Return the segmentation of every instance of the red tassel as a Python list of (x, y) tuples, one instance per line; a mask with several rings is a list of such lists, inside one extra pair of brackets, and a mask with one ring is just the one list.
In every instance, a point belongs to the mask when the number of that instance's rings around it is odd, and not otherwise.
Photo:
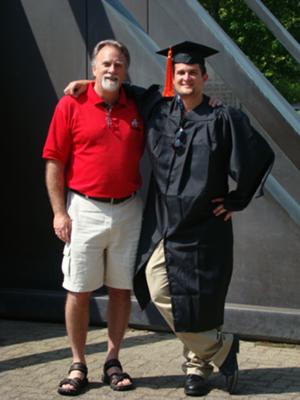
[(174, 96), (173, 77), (173, 70), (172, 53), (172, 49), (170, 48), (168, 52), (167, 62), (166, 69), (165, 85), (163, 93), (164, 98), (165, 97), (172, 97)]

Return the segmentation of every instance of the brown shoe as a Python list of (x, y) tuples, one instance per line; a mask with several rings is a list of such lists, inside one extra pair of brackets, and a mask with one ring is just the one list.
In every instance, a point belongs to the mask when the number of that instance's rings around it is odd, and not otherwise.
[[(71, 365), (71, 366), (69, 370), (69, 374), (73, 371), (79, 371), (83, 373), (84, 377), (81, 379), (77, 377), (75, 378), (66, 378), (62, 380), (59, 384), (58, 390), (57, 390), (59, 394), (69, 396), (75, 396), (81, 394), (83, 388), (87, 386), (88, 382), (87, 376), (88, 370), (85, 364), (84, 364), (80, 362), (76, 362)], [(72, 386), (72, 389), (68, 388), (69, 389), (63, 388), (64, 385), (68, 385)]]
[[(119, 360), (117, 359), (112, 359), (107, 361), (104, 365), (102, 379), (103, 382), (109, 384), (112, 389), (116, 391), (125, 391), (134, 389), (134, 385), (133, 384), (132, 379), (127, 373), (123, 372), (122, 366)], [(117, 384), (125, 379), (129, 379), (130, 383), (126, 385), (119, 385)], [(111, 368), (116, 368), (120, 369), (120, 372), (114, 372), (110, 374), (109, 375), (108, 371)]]

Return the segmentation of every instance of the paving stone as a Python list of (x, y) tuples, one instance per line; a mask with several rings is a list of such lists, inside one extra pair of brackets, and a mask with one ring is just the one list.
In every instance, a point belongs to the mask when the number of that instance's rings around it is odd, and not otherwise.
[[(106, 352), (107, 329), (92, 327), (89, 330), (86, 350), (90, 383), (88, 390), (77, 398), (84, 400), (162, 400), (169, 398), (176, 400), (187, 399), (183, 392), (184, 378), (181, 370), (182, 358), (182, 350), (179, 342), (172, 334), (139, 330), (128, 329), (120, 355), (124, 369), (135, 378), (136, 390), (128, 392), (114, 392), (106, 385), (101, 384), (100, 379)], [(69, 344), (63, 324), (44, 323), (38, 322), (0, 320), (0, 372), (1, 400), (62, 400), (61, 396), (56, 392), (59, 381), (65, 377), (71, 362)], [(238, 358), (240, 367), (240, 378), (238, 392), (234, 397), (235, 400), (300, 400), (300, 346), (292, 344), (242, 341)], [(212, 400), (227, 400), (233, 398), (225, 390), (224, 380), (216, 367), (209, 381), (211, 391), (201, 398)]]

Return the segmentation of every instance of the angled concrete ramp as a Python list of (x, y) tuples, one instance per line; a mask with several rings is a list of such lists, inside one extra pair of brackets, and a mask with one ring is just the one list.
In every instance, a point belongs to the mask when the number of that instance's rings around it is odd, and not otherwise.
[[(4, 92), (11, 101), (6, 103), (10, 120), (7, 149), (14, 149), (14, 159), (4, 185), (10, 197), (4, 218), (10, 235), (6, 235), (1, 259), (6, 272), (1, 281), (0, 298), (0, 313), (1, 317), (52, 320), (63, 320), (64, 293), (60, 288), (61, 277), (60, 272), (61, 246), (51, 232), (52, 217), (44, 185), (44, 172), (40, 154), (53, 108), (68, 80), (90, 76), (89, 55), (96, 42), (109, 37), (115, 37), (127, 44), (132, 56), (129, 78), (137, 84), (146, 86), (154, 82), (161, 83), (164, 79), (164, 60), (153, 53), (159, 48), (184, 40), (203, 42), (219, 49), (221, 53), (211, 59), (211, 66), (236, 95), (255, 125), (273, 145), (277, 158), (271, 177), (267, 182), (266, 196), (254, 202), (244, 212), (235, 214), (235, 267), (226, 310), (226, 329), (237, 332), (243, 336), (300, 342), (300, 297), (299, 293), (300, 271), (300, 236), (299, 219), (300, 185), (299, 170), (300, 162), (299, 119), (290, 106), (258, 71), (197, 2), (192, 0), (54, 0), (47, 2), (37, 2), (33, 0), (13, 0), (5, 2), (1, 25), (8, 40), (4, 41), (6, 58)], [(134, 300), (131, 324), (159, 329), (168, 329), (152, 305), (142, 314)], [(91, 323), (105, 323), (106, 297), (103, 291), (96, 293), (92, 301)], [(23, 104), (16, 112), (15, 104)], [(144, 170), (146, 178), (147, 164), (145, 160)], [(20, 31), (22, 35), (22, 46), (20, 46)]]
[[(220, 50), (220, 53), (209, 60), (211, 66), (237, 96), (254, 124), (272, 145), (277, 155), (277, 159), (273, 174), (267, 182), (266, 197), (253, 202), (245, 212), (236, 214), (234, 219), (236, 243), (235, 248), (235, 270), (228, 298), (226, 328), (237, 331), (247, 336), (274, 338), (283, 338), (287, 340), (300, 340), (300, 296), (298, 292), (298, 284), (300, 277), (300, 205), (300, 119), (288, 103), (257, 69), (208, 14), (195, 0), (180, 0), (139, 2), (139, 6), (132, 0), (117, 1), (113, 0), (104, 0), (103, 3), (116, 37), (132, 46), (139, 46), (135, 51), (147, 52), (147, 74), (151, 74), (152, 65), (157, 64), (157, 56), (153, 54), (149, 63), (149, 52), (185, 40), (191, 40), (207, 44)], [(127, 31), (136, 30), (134, 43), (126, 41), (128, 34), (124, 33), (123, 23), (127, 24)], [(145, 35), (140, 29), (141, 24), (153, 40), (152, 47), (148, 37), (144, 45)], [(130, 75), (134, 81), (139, 61), (135, 61)], [(138, 25), (127, 14), (129, 9), (139, 21)], [(126, 11), (124, 5), (128, 7)]]
[(267, 27), (281, 43), (288, 51), (293, 58), (300, 64), (300, 46), (298, 42), (294, 38), (284, 27), (260, 0), (245, 0), (248, 7), (264, 22)]

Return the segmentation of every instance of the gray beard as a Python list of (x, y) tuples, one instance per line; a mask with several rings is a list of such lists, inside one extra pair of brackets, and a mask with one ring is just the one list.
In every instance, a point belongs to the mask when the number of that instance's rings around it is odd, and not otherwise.
[(107, 91), (112, 92), (114, 92), (118, 90), (119, 88), (119, 80), (112, 81), (104, 77), (103, 77), (101, 81), (102, 88)]

